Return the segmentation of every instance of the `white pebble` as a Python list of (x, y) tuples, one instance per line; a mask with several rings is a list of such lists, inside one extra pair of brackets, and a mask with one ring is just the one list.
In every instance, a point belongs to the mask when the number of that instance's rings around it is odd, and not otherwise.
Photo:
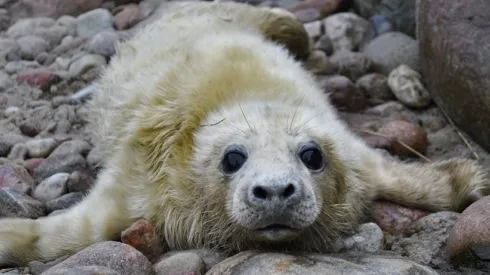
[(397, 67), (391, 71), (388, 77), (388, 85), (397, 99), (405, 105), (410, 107), (419, 108), (423, 108), (428, 106), (431, 101), (431, 97), (429, 93), (425, 88), (421, 82), (421, 75), (407, 65), (403, 64)]
[(33, 197), (43, 202), (46, 202), (60, 197), (65, 194), (66, 194), (67, 190), (67, 186), (66, 184), (69, 178), (70, 174), (66, 173), (57, 173), (45, 179), (38, 185), (33, 193)]

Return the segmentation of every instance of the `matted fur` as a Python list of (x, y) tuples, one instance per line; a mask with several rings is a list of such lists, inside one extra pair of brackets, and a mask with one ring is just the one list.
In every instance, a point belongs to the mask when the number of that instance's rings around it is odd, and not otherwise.
[[(92, 103), (94, 129), (98, 137), (98, 144), (104, 156), (103, 167), (92, 191), (84, 200), (63, 214), (31, 220), (23, 219), (4, 219), (0, 221), (0, 266), (25, 264), (32, 260), (49, 260), (78, 251), (95, 242), (117, 239), (122, 231), (138, 218), (146, 218), (152, 222), (171, 249), (184, 249), (200, 247), (218, 248), (230, 252), (258, 248), (288, 251), (305, 251), (328, 252), (337, 238), (352, 232), (372, 200), (380, 198), (430, 210), (461, 210), (467, 203), (489, 193), (489, 185), (481, 169), (473, 160), (457, 159), (429, 164), (405, 164), (385, 158), (348, 130), (338, 118), (327, 97), (299, 61), (311, 45), (301, 24), (290, 15), (237, 3), (196, 3), (186, 5), (146, 27), (132, 39), (118, 46), (116, 55), (98, 83), (98, 91)], [(275, 244), (256, 241), (250, 231), (235, 223), (233, 198), (237, 193), (218, 169), (224, 145), (236, 140), (249, 144), (258, 157), (249, 161), (242, 174), (245, 179), (253, 180), (256, 172), (276, 174), (293, 168), (312, 184), (319, 215), (315, 222), (291, 242)], [(284, 148), (304, 139), (314, 139), (326, 155), (328, 166), (321, 174), (310, 175)]]

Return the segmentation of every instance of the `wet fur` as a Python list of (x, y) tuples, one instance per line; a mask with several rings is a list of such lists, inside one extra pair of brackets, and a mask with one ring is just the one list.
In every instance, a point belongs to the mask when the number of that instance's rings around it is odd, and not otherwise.
[[(103, 168), (91, 193), (80, 203), (63, 214), (31, 220), (25, 219), (4, 219), (0, 221), (0, 266), (23, 265), (32, 260), (49, 260), (78, 251), (96, 242), (117, 239), (122, 231), (138, 218), (146, 218), (152, 222), (171, 249), (185, 249), (199, 247), (219, 248), (229, 252), (258, 248), (304, 251), (329, 252), (335, 239), (352, 232), (362, 217), (366, 208), (373, 199), (380, 198), (433, 211), (446, 210), (461, 210), (469, 202), (489, 193), (489, 185), (480, 167), (472, 160), (456, 159), (430, 164), (405, 164), (385, 158), (348, 130), (338, 118), (327, 97), (298, 60), (304, 59), (304, 50), (310, 46), (302, 26), (289, 16), (236, 3), (219, 4), (200, 3), (188, 6), (150, 25), (125, 44), (119, 45), (117, 53), (98, 84), (98, 92), (93, 101), (93, 121), (101, 151), (104, 156)], [(256, 139), (257, 150), (267, 150), (268, 156), (284, 157), (283, 146), (287, 146), (286, 140), (312, 138), (318, 142), (327, 156), (328, 166), (325, 172), (310, 177), (321, 213), (314, 224), (295, 240), (285, 244), (275, 245), (256, 242), (247, 230), (235, 224), (229, 213), (233, 207), (230, 187), (218, 169), (223, 147), (230, 140), (245, 137)], [(294, 36), (282, 36), (281, 28), (286, 26)], [(284, 169), (272, 162), (262, 167)], [(253, 169), (249, 167), (245, 176), (253, 179)], [(195, 11), (204, 7), (208, 12)]]

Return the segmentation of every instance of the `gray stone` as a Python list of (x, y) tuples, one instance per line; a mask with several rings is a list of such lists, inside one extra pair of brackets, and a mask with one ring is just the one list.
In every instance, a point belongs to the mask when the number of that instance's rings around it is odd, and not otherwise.
[(84, 54), (72, 60), (69, 66), (69, 72), (73, 75), (80, 75), (84, 73), (93, 68), (100, 68), (106, 66), (107, 63), (105, 58), (103, 56), (96, 54)]
[(114, 30), (113, 23), (114, 25), (114, 19), (111, 13), (107, 10), (102, 8), (98, 8), (87, 12), (80, 15), (76, 18), (76, 25), (77, 35), (83, 37), (90, 37), (98, 33), (103, 31)]
[(328, 16), (324, 21), (326, 33), (330, 38), (333, 44), (334, 51), (344, 50), (353, 51), (364, 48), (365, 45), (375, 37), (375, 30), (369, 21), (353, 13), (343, 12), (342, 13), (338, 13)]
[(11, 218), (15, 217), (35, 219), (46, 215), (46, 209), (44, 204), (40, 201), (36, 200), (22, 192), (18, 190), (11, 188), (4, 188), (0, 190), (0, 218)]
[(50, 47), (49, 43), (43, 39), (34, 35), (26, 35), (28, 36), (23, 36), (17, 39), (17, 42), (19, 46), (19, 52), (21, 56), (21, 58), (31, 60), (35, 59), (40, 53), (48, 51)]

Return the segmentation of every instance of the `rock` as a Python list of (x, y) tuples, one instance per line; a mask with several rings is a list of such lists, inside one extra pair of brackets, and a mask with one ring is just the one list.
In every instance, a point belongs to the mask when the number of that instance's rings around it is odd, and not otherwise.
[(343, 0), (311, 0), (307, 1), (301, 1), (285, 7), (286, 9), (287, 10), (293, 13), (297, 12), (301, 10), (310, 9), (315, 9), (320, 13), (320, 17), (322, 18), (326, 17), (336, 11), (339, 7), (342, 1)]
[(48, 42), (51, 47), (53, 47), (57, 45), (61, 42), (62, 38), (68, 34), (68, 30), (66, 27), (58, 25), (54, 19), (43, 17), (39, 17), (37, 18), (30, 18), (20, 19), (7, 30), (7, 35), (12, 38), (18, 38), (23, 36), (32, 35), (39, 37), (43, 39)]
[(76, 58), (72, 61), (71, 62), (69, 66), (69, 72), (73, 75), (77, 76), (82, 74), (93, 68), (98, 68), (105, 67), (107, 63), (105, 58), (103, 56), (95, 54), (85, 54)]
[(36, 182), (30, 175), (28, 171), (23, 167), (13, 163), (6, 163), (0, 165), (0, 188), (11, 188), (27, 194), (28, 194), (35, 188)]
[(10, 80), (10, 76), (2, 71), (0, 71), (0, 92), (3, 92), (10, 88), (12, 85), (12, 81)]
[(28, 173), (33, 173), (33, 170), (41, 164), (44, 160), (43, 158), (31, 158), (33, 159), (28, 159), (24, 161), (23, 166), (30, 172)]
[(327, 36), (329, 35), (323, 35), (315, 42), (314, 47), (315, 49), (323, 51), (329, 56), (330, 55), (333, 53), (333, 45), (331, 39)]
[(393, 26), (390, 20), (384, 16), (380, 15), (375, 15), (371, 17), (370, 16), (369, 20), (374, 27), (376, 35), (377, 36), (381, 35), (385, 33), (392, 32), (394, 31)]
[(62, 155), (51, 156), (44, 160), (38, 167), (33, 170), (33, 175), (36, 179), (41, 180), (46, 178), (54, 174), (59, 173), (71, 173), (75, 171), (83, 171), (87, 168), (87, 164), (85, 160), (81, 155), (77, 154), (68, 154)]
[(36, 61), (26, 61), (20, 60), (18, 61), (14, 61), (7, 63), (7, 64), (4, 68), (5, 72), (9, 73), (10, 74), (15, 74), (20, 73), (26, 71), (30, 69), (36, 69), (40, 67), (40, 64)]
[(51, 156), (57, 156), (71, 154), (79, 154), (83, 156), (85, 156), (88, 154), (92, 147), (89, 143), (83, 140), (75, 139), (73, 140), (69, 140), (62, 143), (52, 152)]
[(323, 88), (326, 94), (328, 94), (329, 98), (331, 102), (335, 107), (341, 111), (352, 112), (357, 112), (364, 109), (367, 104), (366, 99), (364, 96), (347, 77), (338, 75), (334, 75), (332, 76), (321, 77), (318, 81), (319, 85)]
[(42, 69), (36, 69), (17, 74), (16, 78), (17, 84), (21, 84), (25, 83), (32, 87), (37, 87), (43, 90), (47, 90), (52, 85), (57, 83), (61, 81), (61, 78), (55, 74), (49, 71)]
[(354, 52), (343, 50), (337, 51), (330, 57), (330, 60), (337, 72), (337, 73), (345, 76), (349, 78), (350, 80), (355, 81), (372, 70), (373, 63), (370, 58), (361, 53), (357, 52)]
[(30, 137), (33, 137), (37, 135), (41, 132), (42, 128), (42, 126), (38, 121), (32, 120), (27, 120), (25, 121), (19, 125), (19, 128), (22, 133), (23, 134)]
[(333, 73), (334, 69), (327, 56), (325, 52), (318, 50), (313, 50), (310, 54), (305, 62), (305, 66), (307, 70), (308, 70), (315, 74), (328, 74)]
[(161, 243), (158, 235), (154, 227), (146, 220), (140, 219), (132, 224), (128, 229), (124, 230), (121, 234), (121, 239), (123, 243), (130, 245), (142, 253), (147, 257), (150, 262), (155, 263), (158, 259), (164, 252), (164, 248)]
[[(61, 26), (66, 28), (67, 30), (68, 36), (65, 36), (65, 38), (69, 36), (75, 36), (76, 34), (76, 18), (72, 16), (67, 15), (63, 15), (57, 19), (56, 23)], [(63, 42), (64, 41), (60, 42), (63, 43)]]
[(409, 229), (412, 224), (421, 218), (427, 215), (428, 213), (424, 211), (416, 209), (412, 209), (401, 205), (386, 201), (375, 201), (371, 209), (371, 213), (374, 220), (381, 228), (383, 231), (387, 232), (392, 235), (402, 235)]
[(9, 133), (0, 133), (0, 157), (4, 157), (7, 156), (13, 146), (18, 143), (23, 143), (27, 141), (27, 138), (24, 136), (19, 134)]
[(107, 267), (95, 265), (92, 265), (88, 266), (78, 266), (67, 268), (61, 268), (47, 271), (47, 272), (42, 273), (42, 275), (63, 275), (67, 274), (82, 275), (96, 275), (94, 274), (101, 275), (123, 275), (122, 273), (118, 272), (115, 270)]
[(118, 34), (113, 31), (103, 31), (91, 37), (86, 46), (88, 52), (94, 54), (100, 55), (102, 56), (109, 57), (115, 54), (115, 43), (118, 42), (119, 38)]
[(373, 274), (386, 275), (402, 274), (435, 275), (439, 273), (428, 267), (421, 265), (409, 260), (378, 256), (348, 257), (341, 258), (326, 255), (314, 254), (302, 256), (274, 253), (263, 253), (251, 251), (246, 251), (237, 254), (221, 262), (205, 274), (207, 275), (230, 274), (238, 275), (247, 274), (257, 274), (266, 275), (270, 274), (281, 275), (291, 274), (292, 275), (298, 275), (309, 274), (313, 275), (328, 274), (344, 274), (369, 275)]
[(329, 16), (324, 20), (325, 30), (333, 44), (334, 51), (344, 50), (351, 51), (356, 51), (365, 47), (366, 44), (374, 38), (375, 32), (369, 21), (353, 13), (343, 12)]
[(10, 160), (17, 162), (22, 161), (26, 158), (28, 151), (27, 145), (23, 144), (18, 143), (20, 144), (15, 144), (12, 148), (7, 157)]
[(301, 22), (304, 23), (308, 23), (316, 21), (321, 19), (321, 15), (319, 10), (315, 8), (306, 8), (304, 9), (299, 10), (295, 12), (294, 13), (295, 17)]
[(0, 31), (4, 31), (7, 30), (10, 25), (10, 16), (8, 10), (4, 9), (0, 9)]
[(466, 252), (470, 254), (475, 250), (484, 250), (488, 252), (479, 257), (489, 260), (490, 256), (483, 256), (490, 251), (490, 210), (489, 206), (490, 202), (490, 196), (486, 196), (467, 207), (461, 214), (459, 218), (450, 232), (447, 243), (448, 255), (453, 259), (464, 254)]
[[(421, 126), (401, 120), (392, 120), (381, 127), (377, 132), (387, 137), (403, 143), (419, 153), (423, 155), (425, 154), (428, 146), (428, 142), (427, 135)], [(416, 154), (398, 142), (394, 142), (391, 147), (391, 153), (398, 156), (403, 157), (408, 157), (417, 156)]]
[(310, 38), (311, 37), (315, 42), (322, 34), (322, 21), (318, 20), (316, 21), (315, 21), (304, 24), (304, 27)]
[(35, 219), (46, 215), (46, 210), (44, 205), (41, 201), (36, 200), (22, 192), (18, 190), (11, 188), (2, 188), (0, 191), (0, 218), (14, 218), (14, 217)]
[(7, 117), (15, 116), (16, 115), (20, 113), (21, 113), (21, 109), (19, 107), (13, 106), (9, 106), (11, 107), (6, 108), (4, 112), (4, 115)]
[(62, 41), (60, 45), (56, 46), (51, 52), (55, 57), (55, 58), (61, 56), (68, 56), (70, 57), (75, 54), (79, 52), (84, 46), (87, 40), (87, 38), (83, 37), (74, 37), (76, 38), (67, 39)]
[(58, 210), (62, 210), (69, 209), (70, 207), (83, 200), (83, 195), (79, 192), (74, 192), (72, 193), (68, 193), (57, 198), (51, 200), (46, 203), (46, 209), (47, 213), (50, 213)]
[(418, 42), (411, 37), (399, 32), (388, 32), (377, 37), (370, 41), (361, 51), (364, 54), (374, 63), (374, 70), (382, 74), (387, 75), (398, 66), (404, 64), (416, 71), (419, 71), (419, 51)]
[(442, 108), (461, 129), (488, 151), (490, 147), (490, 104), (488, 100), (490, 92), (490, 50), (487, 46), (490, 42), (490, 34), (487, 27), (490, 21), (490, 15), (487, 11), (490, 7), (490, 2), (482, 0), (471, 0), (460, 2), (437, 0), (433, 1), (421, 1), (418, 6), (418, 28), (417, 35), (419, 39), (421, 64), (421, 71), (427, 87), (438, 106)]
[(58, 272), (62, 269), (66, 270), (69, 268), (77, 268), (91, 266), (99, 266), (109, 268), (121, 274), (129, 274), (148, 275), (153, 274), (152, 265), (144, 255), (129, 245), (114, 241), (106, 241), (91, 245), (68, 258), (62, 262), (47, 270), (45, 274), (73, 274), (71, 273), (48, 273), (51, 272)]
[(48, 156), (51, 152), (53, 152), (59, 144), (67, 139), (68, 138), (57, 138), (49, 137), (51, 138), (35, 139), (31, 140), (25, 143), (28, 149), (28, 156), (32, 158), (44, 158)]
[(57, 173), (43, 180), (36, 188), (33, 193), (33, 197), (38, 200), (44, 202), (50, 201), (60, 197), (67, 192), (67, 182), (70, 175), (66, 173)]
[(421, 218), (413, 224), (407, 232), (405, 236), (397, 236), (387, 241), (389, 248), (398, 254), (407, 256), (410, 259), (420, 264), (427, 265), (436, 268), (447, 268), (447, 262), (446, 245), (449, 233), (458, 219), (459, 213), (443, 211), (443, 212), (434, 213)]
[(157, 275), (174, 274), (190, 274), (201, 275), (205, 273), (205, 265), (203, 260), (200, 256), (195, 253), (189, 252), (179, 252), (181, 253), (176, 253), (169, 257), (163, 259), (156, 264), (155, 264), (154, 268)]
[(141, 20), (140, 13), (140, 9), (138, 5), (136, 4), (129, 4), (125, 6), (124, 6), (122, 10), (114, 16), (114, 26), (115, 24), (117, 30), (123, 30), (128, 29), (135, 25)]
[(371, 105), (378, 105), (386, 102), (395, 99), (395, 98), (388, 84), (387, 77), (381, 74), (377, 73), (372, 73), (363, 76), (356, 81), (356, 87), (361, 91), (362, 91), (367, 98)]
[(83, 194), (88, 194), (95, 181), (95, 179), (90, 175), (84, 172), (78, 171), (73, 171), (75, 172), (71, 173), (67, 183), (68, 192), (80, 192)]
[(12, 16), (14, 21), (20, 18), (33, 17), (48, 17), (56, 19), (57, 18), (64, 15), (70, 15), (75, 16), (87, 11), (100, 7), (104, 0), (72, 0), (68, 1), (60, 0), (45, 0), (41, 1), (31, 0), (19, 0), (11, 6), (11, 10)]
[(41, 38), (34, 35), (28, 35), (18, 38), (17, 41), (19, 48), (20, 54), (22, 59), (32, 60), (36, 58), (36, 56), (43, 52), (44, 52), (48, 51), (50, 47), (49, 43), (45, 40)]
[(90, 37), (100, 32), (114, 30), (113, 26), (114, 22), (114, 19), (112, 15), (109, 11), (105, 9), (100, 8), (98, 9), (91, 10), (80, 15), (76, 18), (76, 22), (77, 26), (76, 28), (78, 36), (83, 37)]
[(415, 36), (415, 29), (416, 25), (415, 20), (415, 0), (390, 0), (386, 1), (372, 0), (353, 0), (354, 10), (364, 18), (369, 18), (376, 15), (380, 15), (385, 17), (392, 22), (396, 31), (399, 31), (413, 37)]
[(428, 106), (431, 102), (431, 96), (427, 90), (426, 90), (421, 81), (421, 75), (406, 65), (402, 64), (396, 68), (389, 74), (388, 79), (388, 85), (395, 96), (399, 101), (408, 106), (414, 108), (424, 108)]
[(372, 253), (376, 252), (382, 248), (383, 244), (383, 233), (379, 226), (374, 223), (366, 223), (359, 226), (358, 233), (352, 236), (343, 239), (339, 241), (335, 244), (338, 251), (347, 251), (351, 253), (355, 253), (364, 252)]

